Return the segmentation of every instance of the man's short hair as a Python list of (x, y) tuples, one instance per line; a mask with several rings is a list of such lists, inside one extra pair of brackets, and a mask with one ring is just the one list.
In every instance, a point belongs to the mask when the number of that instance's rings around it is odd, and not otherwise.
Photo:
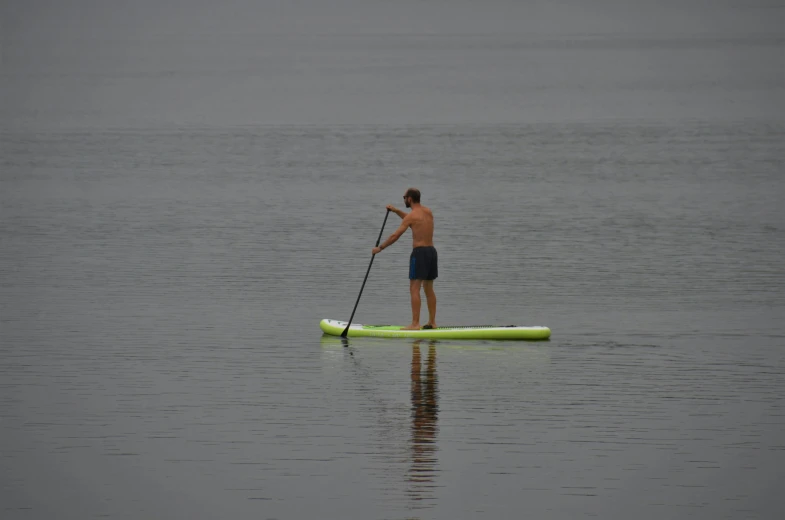
[(420, 202), (420, 197), (421, 195), (419, 190), (415, 188), (409, 188), (406, 193), (406, 196), (411, 198), (413, 202), (418, 203)]

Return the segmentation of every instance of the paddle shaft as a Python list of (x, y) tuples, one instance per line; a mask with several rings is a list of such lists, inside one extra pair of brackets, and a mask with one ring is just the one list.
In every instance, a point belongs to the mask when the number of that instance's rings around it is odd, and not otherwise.
[[(357, 308), (365, 285), (372, 266), (375, 255), (372, 255), (372, 257), (359, 293), (357, 300), (350, 318), (344, 331), (342, 332), (341, 337), (346, 338), (348, 333), (348, 331), (354, 316)], [(385, 215), (384, 221), (377, 240), (376, 245), (377, 248), (379, 246), (385, 225), (390, 212), (389, 208)]]

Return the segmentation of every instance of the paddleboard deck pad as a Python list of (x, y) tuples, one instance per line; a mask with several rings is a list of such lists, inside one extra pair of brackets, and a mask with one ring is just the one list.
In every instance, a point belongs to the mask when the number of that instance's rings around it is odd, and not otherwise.
[[(468, 326), (438, 327), (434, 329), (403, 330), (403, 326), (387, 325), (374, 325), (352, 324), (347, 333), (348, 337), (418, 338), (429, 339), (451, 339), (484, 340), (488, 339), (503, 340), (544, 340), (550, 337), (551, 332), (548, 327), (540, 326), (500, 326), (492, 325)], [(323, 319), (320, 323), (320, 328), (326, 334), (334, 336), (341, 336), (348, 322), (329, 319)]]

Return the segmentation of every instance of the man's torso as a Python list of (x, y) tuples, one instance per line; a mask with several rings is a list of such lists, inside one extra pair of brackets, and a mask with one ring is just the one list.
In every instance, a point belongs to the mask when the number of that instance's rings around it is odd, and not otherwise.
[(415, 208), (410, 212), (409, 217), (411, 222), (410, 227), (412, 234), (413, 242), (412, 244), (413, 248), (425, 246), (433, 246), (433, 238), (434, 224), (433, 215), (430, 209), (424, 206), (420, 206), (419, 208)]

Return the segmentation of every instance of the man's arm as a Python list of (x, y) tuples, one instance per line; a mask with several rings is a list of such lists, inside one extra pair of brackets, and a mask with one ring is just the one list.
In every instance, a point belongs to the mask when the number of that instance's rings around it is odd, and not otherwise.
[(411, 224), (411, 219), (405, 218), (409, 215), (406, 215), (398, 229), (389, 237), (378, 247), (374, 247), (372, 251), (374, 255), (397, 241), (409, 227)]
[(408, 214), (403, 211), (399, 209), (398, 209), (392, 205), (388, 205), (387, 208), (388, 210), (393, 212), (401, 218), (403, 219)]

